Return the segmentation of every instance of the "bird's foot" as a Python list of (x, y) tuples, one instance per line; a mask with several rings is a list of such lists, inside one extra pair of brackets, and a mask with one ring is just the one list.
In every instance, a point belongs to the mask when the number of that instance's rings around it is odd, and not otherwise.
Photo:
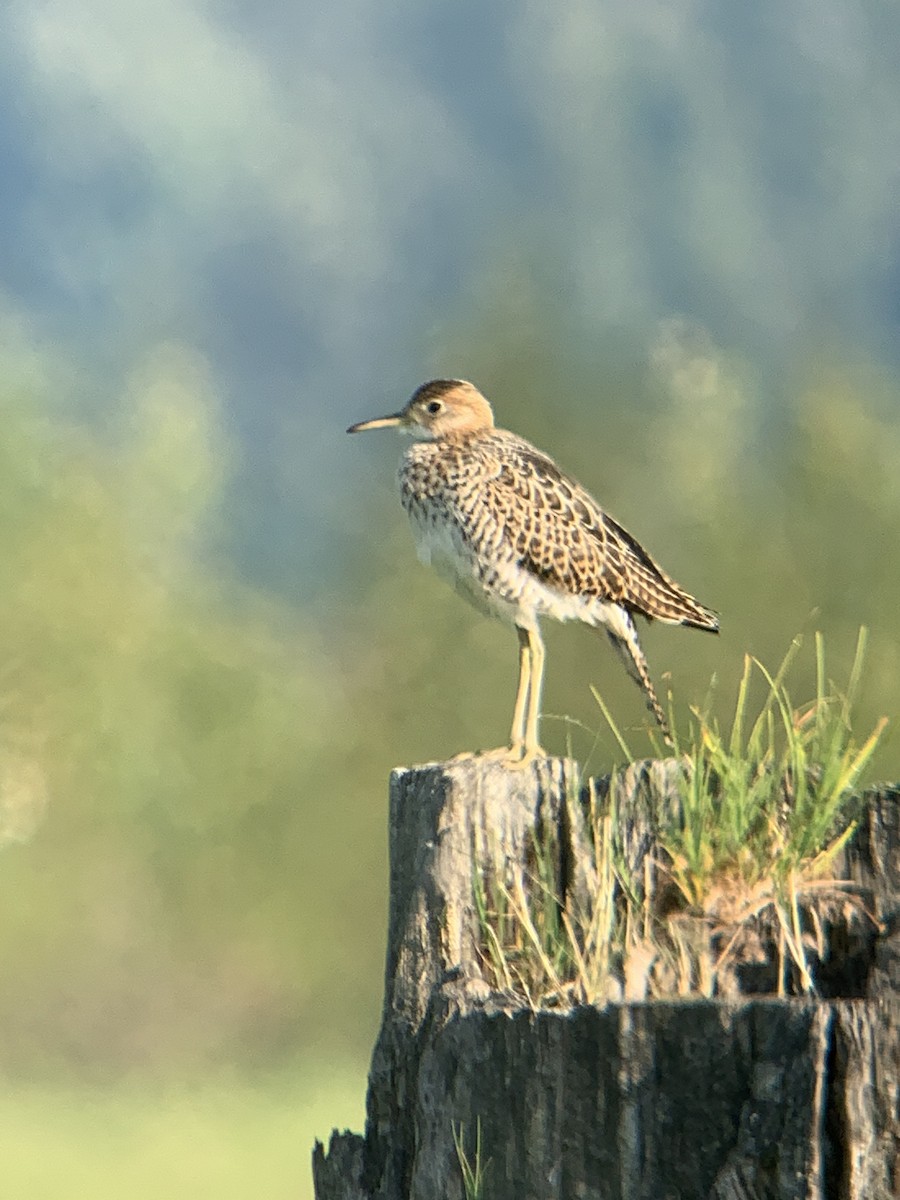
[(463, 751), (454, 755), (447, 760), (450, 763), (459, 763), (469, 761), (479, 756), (480, 752), (470, 751)]
[(539, 745), (527, 746), (523, 743), (514, 744), (486, 750), (460, 752), (448, 760), (451, 763), (459, 763), (474, 760), (485, 759), (499, 762), (512, 769), (524, 769), (531, 765), (536, 759), (549, 757), (548, 753)]
[(503, 763), (512, 770), (523, 770), (529, 767), (538, 759), (545, 759), (550, 757), (545, 749), (539, 745), (532, 746), (510, 747), (502, 759)]
[(453, 756), (448, 761), (451, 763), (459, 763), (483, 759), (502, 760), (514, 753), (509, 745), (493, 749), (460, 752)]

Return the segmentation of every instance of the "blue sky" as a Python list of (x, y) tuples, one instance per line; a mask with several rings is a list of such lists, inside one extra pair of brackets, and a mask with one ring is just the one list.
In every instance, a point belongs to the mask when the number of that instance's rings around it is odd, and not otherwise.
[(900, 6), (830, 0), (767, 0), (750, 6), (689, 0), (482, 4), (399, 0), (338, 0), (330, 4), (172, 0), (8, 0), (0, 17), (0, 334), (9, 379), (40, 380), (69, 408), (97, 420), (128, 405), (133, 376), (173, 341), (208, 374), (246, 482), (258, 480), (242, 538), (247, 553), (268, 526), (273, 547), (281, 542), (271, 456), (286, 453), (310, 488), (291, 504), (289, 525), (312, 499), (321, 471), (339, 461), (338, 436), (349, 420), (396, 405), (431, 372), (467, 374), (466, 362), (442, 362), (442, 324), (486, 302), (491, 278), (541, 275), (577, 327), (654, 345), (660, 323), (681, 316), (708, 332), (716, 345), (777, 378), (800, 344), (839, 336), (851, 348), (895, 364), (900, 356)]

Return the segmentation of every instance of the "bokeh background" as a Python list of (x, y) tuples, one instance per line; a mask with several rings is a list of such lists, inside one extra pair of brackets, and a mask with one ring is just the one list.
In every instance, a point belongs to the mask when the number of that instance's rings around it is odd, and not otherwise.
[[(397, 409), (420, 381), (439, 374), (474, 378), (506, 424), (554, 454), (694, 593), (724, 614), (720, 638), (653, 626), (644, 639), (656, 677), (672, 688), (680, 724), (718, 678), (713, 703), (726, 716), (745, 652), (776, 665), (794, 634), (824, 630), (834, 676), (845, 679), (860, 623), (872, 630), (859, 731), (897, 710), (900, 625), (900, 6), (843, 0), (525, 2), (485, 5), (470, 0), (7, 0), (0, 13), (0, 1155), (9, 1197), (309, 1197), (309, 1143), (335, 1125), (362, 1126), (365, 1075), (382, 993), (388, 769), (503, 740), (517, 671), (513, 635), (473, 613), (418, 565), (392, 485), (398, 450), (393, 434), (346, 439), (348, 423)], [(603, 771), (617, 752), (589, 691), (599, 686), (637, 753), (649, 748), (640, 696), (597, 634), (575, 627), (549, 630), (546, 743)], [(897, 731), (886, 737), (876, 771), (900, 777)], [(797, 699), (809, 695), (811, 657), (796, 672)]]

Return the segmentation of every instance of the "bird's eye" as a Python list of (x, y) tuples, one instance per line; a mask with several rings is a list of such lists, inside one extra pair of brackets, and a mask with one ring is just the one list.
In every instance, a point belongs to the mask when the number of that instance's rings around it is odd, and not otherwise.
[(427, 406), (427, 413), (434, 415), (441, 411), (443, 406), (440, 400), (432, 400)]

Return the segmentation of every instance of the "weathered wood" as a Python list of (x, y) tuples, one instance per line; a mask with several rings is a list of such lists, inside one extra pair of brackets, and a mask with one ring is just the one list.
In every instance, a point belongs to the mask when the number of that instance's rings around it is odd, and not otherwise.
[[(592, 859), (585, 846), (582, 791), (574, 764), (550, 759), (520, 773), (483, 759), (394, 772), (391, 782), (391, 885), (384, 1010), (370, 1074), (366, 1136), (334, 1135), (327, 1155), (315, 1147), (316, 1200), (464, 1200), (456, 1140), (462, 1139), (471, 1160), (479, 1129), (490, 1200), (596, 1197), (601, 1200), (663, 1200), (667, 1197), (728, 1200), (895, 1200), (900, 1194), (900, 792), (872, 792), (861, 800), (858, 832), (835, 865), (835, 874), (853, 880), (871, 919), (851, 925), (825, 921), (826, 952), (817, 964), (828, 999), (741, 998), (577, 1006), (550, 1012), (515, 1008), (486, 984), (479, 959), (472, 873), (528, 861), (536, 834), (554, 834), (561, 886), (578, 893), (594, 886)], [(635, 873), (657, 861), (655, 838), (661, 809), (676, 803), (675, 763), (638, 764), (619, 777), (590, 784), (598, 792), (617, 788), (625, 856)]]
[[(864, 1001), (843, 1004), (765, 1000), (737, 1004), (701, 1001), (573, 1008), (565, 1012), (476, 1013), (450, 1020), (430, 1038), (421, 1058), (416, 1101), (416, 1149), (407, 1191), (409, 1197), (463, 1197), (450, 1122), (462, 1123), (470, 1146), (479, 1123), (493, 1200), (548, 1196), (657, 1200), (663, 1197), (755, 1197), (887, 1200), (897, 1195), (890, 1165), (897, 1162), (896, 1135), (879, 1115), (874, 1046), (879, 1017)], [(896, 1081), (898, 1023), (891, 1023)]]
[(313, 1180), (316, 1200), (368, 1200), (370, 1194), (364, 1190), (361, 1182), (363, 1167), (365, 1140), (361, 1135), (345, 1131), (341, 1133), (334, 1131), (331, 1136), (327, 1153), (320, 1142), (316, 1141), (313, 1153)]
[(381, 1028), (374, 1052), (369, 1080), (364, 1183), (372, 1193), (398, 1198), (407, 1194), (417, 1136), (413, 1098), (417, 1095), (420, 1061), (430, 1030), (490, 999), (490, 991), (482, 977), (477, 952), (477, 924), (472, 881), (476, 865), (489, 872), (500, 869), (505, 861), (525, 861), (540, 824), (565, 829), (564, 812), (578, 813), (578, 783), (574, 765), (561, 760), (542, 760), (527, 771), (511, 771), (496, 763), (465, 759), (459, 763), (394, 772), (391, 779), (390, 820), (390, 892), (384, 1009)]

